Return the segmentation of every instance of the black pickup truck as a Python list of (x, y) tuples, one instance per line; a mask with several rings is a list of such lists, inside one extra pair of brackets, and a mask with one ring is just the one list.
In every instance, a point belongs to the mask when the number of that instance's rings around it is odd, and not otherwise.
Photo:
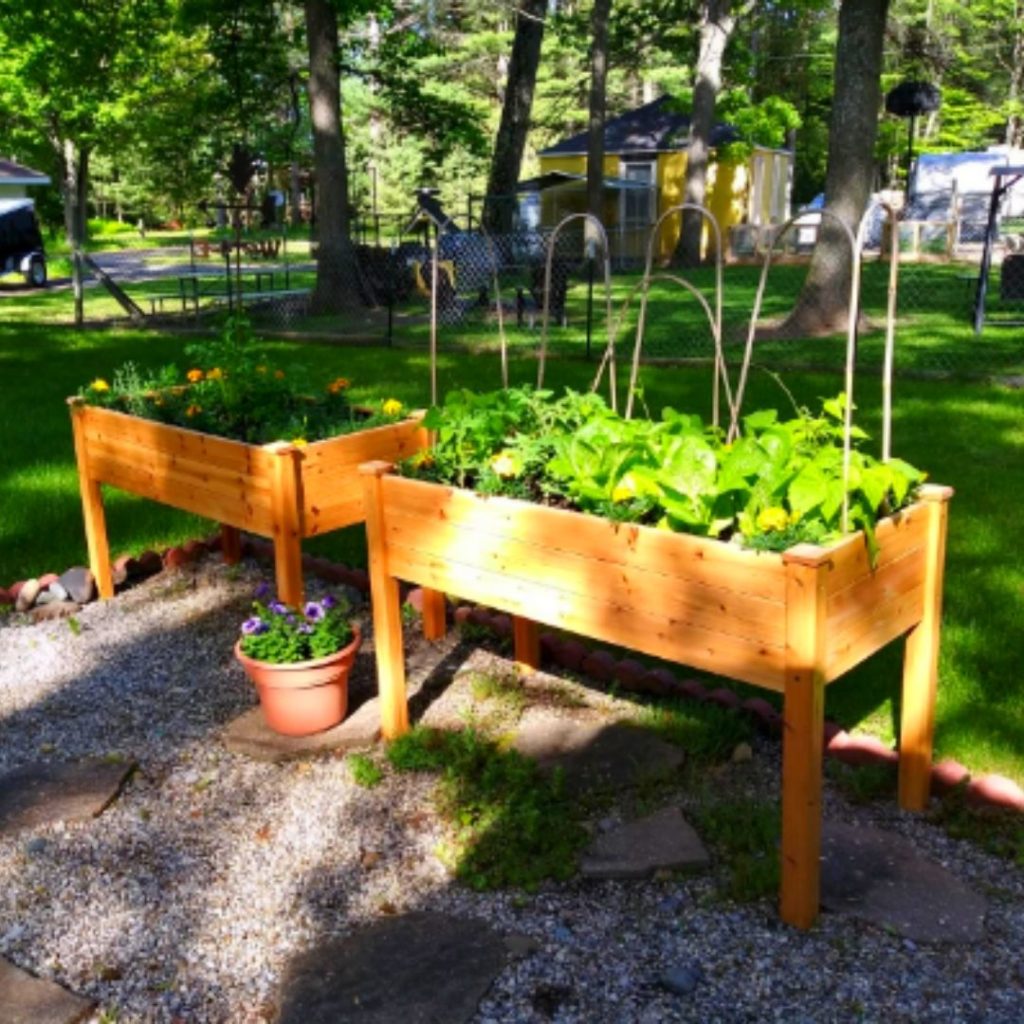
[(21, 271), (30, 286), (43, 287), (47, 279), (46, 257), (34, 206), (33, 200), (25, 198), (0, 198), (0, 275)]

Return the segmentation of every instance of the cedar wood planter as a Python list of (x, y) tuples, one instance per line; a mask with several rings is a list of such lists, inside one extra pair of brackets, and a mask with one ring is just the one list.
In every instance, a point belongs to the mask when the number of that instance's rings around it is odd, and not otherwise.
[(273, 539), (278, 595), (283, 602), (297, 607), (303, 600), (301, 540), (363, 521), (363, 498), (356, 467), (369, 459), (402, 459), (427, 443), (419, 413), (401, 422), (298, 446), (287, 442), (254, 445), (177, 427), (90, 405), (76, 398), (69, 399), (90, 563), (101, 597), (113, 595), (109, 550), (100, 485), (106, 484), (222, 523), (224, 558), (231, 563), (240, 557), (239, 529)]
[(537, 622), (740, 680), (784, 694), (781, 883), (781, 915), (788, 923), (809, 928), (818, 912), (824, 703), (824, 687), (897, 637), (906, 636), (902, 697), (899, 798), (905, 809), (924, 809), (928, 796), (949, 487), (923, 486), (918, 503), (877, 524), (879, 555), (872, 568), (863, 535), (852, 535), (826, 548), (803, 544), (780, 554), (745, 550), (719, 541), (638, 526), (396, 476), (385, 462), (362, 466), (383, 734), (390, 739), (408, 729), (398, 579), (493, 606), (515, 615), (516, 659), (527, 664), (538, 664)]

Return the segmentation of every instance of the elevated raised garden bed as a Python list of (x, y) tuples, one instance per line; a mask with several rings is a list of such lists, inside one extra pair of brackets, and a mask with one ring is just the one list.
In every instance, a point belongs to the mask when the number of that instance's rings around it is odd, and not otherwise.
[(101, 485), (106, 484), (222, 523), (224, 558), (230, 562), (240, 557), (239, 529), (273, 539), (278, 595), (286, 604), (299, 605), (303, 598), (301, 540), (363, 521), (363, 498), (356, 467), (369, 459), (403, 459), (427, 443), (419, 413), (403, 421), (298, 446), (288, 442), (254, 445), (169, 425), (84, 403), (80, 398), (69, 399), (90, 563), (101, 597), (111, 597), (113, 588)]
[(383, 732), (393, 738), (408, 729), (398, 579), (486, 604), (516, 615), (516, 660), (537, 664), (537, 622), (740, 680), (784, 694), (782, 873), (781, 914), (788, 923), (809, 928), (818, 912), (824, 687), (897, 637), (905, 636), (899, 794), (904, 808), (922, 809), (928, 799), (947, 511), (951, 489), (933, 485), (921, 488), (919, 501), (877, 524), (878, 555), (873, 566), (863, 534), (857, 533), (827, 547), (800, 544), (783, 553), (755, 552), (714, 540), (628, 524), (393, 475), (386, 461), (362, 466)]

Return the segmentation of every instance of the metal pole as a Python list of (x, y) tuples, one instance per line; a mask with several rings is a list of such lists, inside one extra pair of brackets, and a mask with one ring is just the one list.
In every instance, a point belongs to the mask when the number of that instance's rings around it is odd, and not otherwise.
[(594, 272), (594, 258), (592, 254), (587, 260), (588, 270), (588, 283), (587, 306), (586, 329), (586, 357), (589, 362), (591, 358), (592, 326), (593, 302)]
[(998, 209), (1003, 190), (1001, 179), (997, 176), (994, 181), (989, 210), (975, 301), (973, 323), (975, 335), (980, 335), (984, 324), (986, 298)]
[(81, 251), (76, 247), (73, 253), (73, 259), (72, 263), (73, 273), (74, 307), (74, 321), (76, 326), (82, 326), (84, 319), (84, 295)]
[(434, 246), (432, 264), (431, 297), (430, 350), (431, 405), (437, 405), (437, 312), (438, 278), (439, 230), (435, 224), (434, 231)]

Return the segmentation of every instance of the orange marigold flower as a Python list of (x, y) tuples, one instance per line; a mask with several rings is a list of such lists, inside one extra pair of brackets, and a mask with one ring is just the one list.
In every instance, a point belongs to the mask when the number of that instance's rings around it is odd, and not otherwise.
[(284, 379), (285, 375), (284, 371), (279, 369), (274, 371), (274, 377), (279, 380)]
[(350, 387), (350, 381), (346, 378), (340, 377), (337, 378), (329, 384), (327, 389), (330, 393), (334, 394), (347, 389)]
[(203, 370), (194, 367), (187, 372), (187, 378), (189, 382), (194, 383), (201, 381), (204, 376)]
[(187, 417), (191, 418), (202, 412), (202, 407), (194, 403), (189, 405), (185, 411)]

